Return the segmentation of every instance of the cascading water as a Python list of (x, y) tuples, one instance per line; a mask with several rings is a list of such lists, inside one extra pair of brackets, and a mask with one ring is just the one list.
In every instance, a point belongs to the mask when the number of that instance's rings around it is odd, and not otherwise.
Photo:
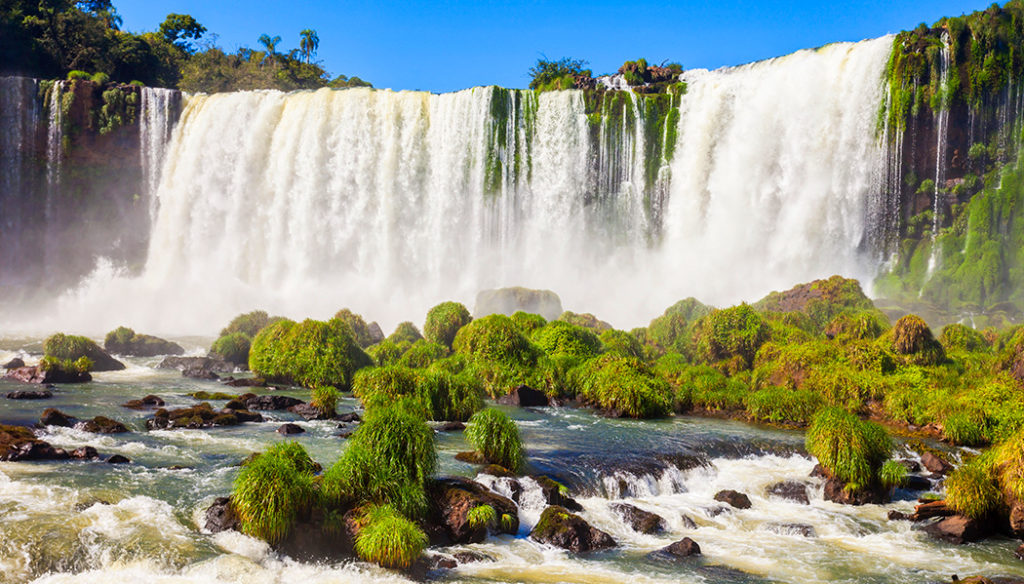
[(934, 182), (933, 207), (932, 246), (927, 269), (929, 276), (934, 272), (939, 260), (939, 254), (935, 242), (941, 225), (942, 201), (942, 192), (945, 182), (947, 139), (949, 119), (949, 107), (948, 90), (951, 57), (950, 48), (951, 41), (947, 32), (942, 34), (943, 45), (941, 53), (939, 90), (941, 102), (936, 117), (936, 160), (935, 164), (936, 172)]
[[(47, 185), (44, 209), (44, 225), (57, 225), (58, 201), (61, 185), (61, 171), (64, 152), (64, 128), (62, 95), (66, 82), (58, 80), (51, 87), (47, 106), (48, 116), (46, 155), (46, 175)], [(53, 246), (53, 238), (48, 238), (44, 248), (43, 258), (45, 265), (56, 265), (56, 253)]]
[[(436, 302), (453, 298), (471, 305), (478, 290), (515, 284), (556, 290), (570, 310), (593, 312), (622, 327), (643, 323), (679, 298), (692, 295), (719, 305), (754, 299), (769, 291), (837, 272), (869, 281), (878, 264), (865, 227), (884, 182), (884, 154), (874, 135), (891, 37), (838, 45), (736, 68), (688, 73), (689, 92), (678, 100), (679, 126), (658, 125), (636, 95), (626, 94), (621, 106), (589, 114), (581, 91), (529, 92), (482, 87), (444, 95), (362, 89), (290, 93), (264, 91), (191, 97), (169, 146), (157, 191), (158, 208), (143, 276), (129, 279), (104, 269), (60, 302), (61, 325), (101, 331), (111, 323), (95, 323), (98, 314), (153, 331), (199, 331), (256, 306), (285, 315), (325, 317), (345, 305), (387, 324), (423, 313)], [(153, 299), (175, 311), (151, 311)]]
[(174, 104), (180, 94), (176, 91), (167, 89), (143, 87), (140, 91), (141, 97), (141, 105), (139, 131), (141, 161), (143, 172), (143, 179), (150, 202), (151, 221), (156, 222), (156, 194), (166, 147), (170, 140), (175, 120), (172, 114)]
[(17, 276), (14, 268), (24, 257), (24, 238), (15, 236), (31, 211), (19, 194), (34, 190), (33, 174), (29, 166), (32, 160), (41, 114), (37, 98), (38, 82), (33, 79), (18, 77), (0, 77), (0, 128), (4, 128), (0, 135), (0, 289), (7, 285), (12, 285)]

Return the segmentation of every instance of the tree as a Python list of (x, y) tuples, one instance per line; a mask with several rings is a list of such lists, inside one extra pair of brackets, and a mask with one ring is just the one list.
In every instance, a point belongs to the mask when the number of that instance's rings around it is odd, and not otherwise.
[(190, 54), (193, 50), (190, 40), (197, 40), (204, 35), (207, 29), (196, 21), (191, 15), (187, 15), (171, 13), (159, 27), (159, 33), (167, 42)]
[(269, 56), (273, 57), (276, 56), (276, 46), (281, 42), (281, 37), (277, 36), (271, 37), (266, 34), (262, 34), (257, 41), (266, 48)]
[(528, 70), (531, 77), (530, 89), (539, 89), (543, 90), (554, 89), (569, 89), (573, 87), (575, 76), (582, 76), (591, 77), (591, 71), (582, 68), (588, 63), (583, 60), (566, 57), (556, 61), (548, 60), (544, 58), (539, 59), (535, 65)]
[(312, 56), (314, 56), (319, 46), (319, 39), (316, 31), (311, 29), (305, 29), (300, 32), (300, 49), (307, 64), (310, 63)]

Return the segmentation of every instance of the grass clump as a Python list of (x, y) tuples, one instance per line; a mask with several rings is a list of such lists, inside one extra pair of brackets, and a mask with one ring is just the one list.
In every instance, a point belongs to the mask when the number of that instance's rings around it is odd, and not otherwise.
[(884, 314), (876, 310), (865, 310), (852, 313), (841, 313), (830, 321), (825, 327), (824, 332), (826, 337), (842, 343), (858, 340), (875, 340), (885, 332), (889, 327), (888, 321)]
[(422, 334), (412, 322), (407, 321), (399, 323), (395, 330), (387, 339), (389, 341), (398, 345), (404, 342), (411, 344), (423, 338)]
[(537, 330), (545, 326), (548, 321), (542, 316), (538, 314), (529, 313), (522, 311), (517, 311), (511, 317), (514, 324), (524, 336), (529, 337)]
[(988, 428), (990, 421), (988, 417), (982, 409), (973, 407), (961, 408), (946, 415), (942, 425), (943, 437), (954, 444), (965, 446), (980, 446), (989, 443), (989, 435)]
[(522, 469), (525, 459), (521, 440), (517, 426), (504, 412), (493, 408), (486, 408), (473, 415), (470, 419), (464, 436), (486, 460), (490, 463), (499, 465), (513, 472), (517, 472)]
[(356, 343), (348, 326), (340, 320), (322, 321), (308, 320), (298, 323), (288, 320), (281, 320), (270, 325), (257, 335), (250, 350), (249, 363), (250, 369), (260, 376), (279, 383), (292, 383), (312, 388), (327, 386), (350, 388), (355, 371), (371, 364), (371, 360)]
[(384, 340), (379, 343), (373, 345), (367, 348), (366, 352), (376, 366), (381, 367), (389, 365), (397, 364), (404, 352), (403, 348), (388, 340)]
[(744, 410), (749, 388), (744, 382), (736, 378), (729, 378), (715, 368), (705, 365), (685, 367), (676, 377), (677, 390), (676, 395), (677, 411), (686, 411), (687, 406), (714, 412), (732, 412)]
[(285, 442), (273, 446), (244, 465), (235, 480), (232, 496), (232, 504), (239, 517), (242, 533), (276, 544), (288, 536), (296, 520), (307, 512), (314, 499), (313, 480), (313, 463), (303, 448), (295, 442)]
[(260, 310), (256, 310), (251, 312), (238, 315), (221, 331), (219, 336), (222, 337), (235, 333), (240, 333), (244, 334), (250, 338), (254, 338), (261, 330), (277, 321), (282, 320), (281, 317), (270, 317), (267, 312)]
[(412, 368), (426, 368), (434, 362), (444, 358), (449, 354), (449, 350), (446, 345), (430, 341), (426, 339), (420, 339), (409, 346), (396, 362), (400, 365)]
[(357, 555), (362, 559), (390, 569), (408, 569), (428, 545), (428, 539), (424, 531), (390, 505), (373, 505), (364, 509), (360, 515), (358, 521), (361, 527), (356, 535), (354, 545)]
[(100, 371), (123, 370), (125, 366), (111, 357), (92, 340), (82, 336), (68, 335), (57, 333), (44, 340), (44, 356), (54, 358), (62, 362), (67, 360), (74, 362), (86, 356), (93, 364), (93, 370)]
[(435, 306), (428, 312), (424, 328), (424, 335), (427, 340), (450, 348), (458, 331), (473, 319), (468, 310), (463, 304), (456, 302), (444, 302)]
[(441, 370), (428, 370), (421, 374), (417, 382), (417, 399), (429, 419), (439, 421), (456, 421), (465, 422), (484, 405), (483, 399), (484, 389), (481, 381), (470, 373), (454, 374)]
[(251, 343), (251, 338), (243, 333), (239, 332), (235, 332), (221, 337), (216, 340), (211, 347), (211, 352), (219, 356), (229, 362), (239, 364), (247, 364)]
[(985, 464), (979, 458), (958, 467), (945, 479), (946, 502), (953, 510), (960, 514), (971, 518), (978, 519), (988, 516), (1001, 506), (1002, 497)]
[(830, 475), (846, 483), (847, 490), (856, 491), (868, 488), (877, 483), (879, 470), (892, 452), (892, 442), (884, 428), (877, 424), (860, 420), (857, 416), (839, 407), (829, 407), (822, 410), (813, 418), (806, 435), (806, 448), (821, 464)]
[(550, 356), (567, 355), (584, 358), (596, 356), (601, 351), (602, 345), (599, 337), (593, 331), (560, 320), (556, 320), (549, 323), (542, 328), (534, 332), (532, 338), (539, 348)]
[(500, 364), (515, 367), (531, 367), (536, 364), (539, 352), (520, 332), (510, 317), (499, 314), (494, 314), (477, 319), (460, 329), (453, 343), (453, 349), (457, 353)]
[(805, 390), (793, 390), (784, 388), (770, 387), (750, 393), (744, 400), (748, 412), (754, 420), (779, 424), (806, 425), (813, 417), (816, 412), (824, 405), (821, 396), (814, 392)]
[(972, 328), (966, 326), (962, 324), (957, 323), (946, 325), (942, 330), (939, 340), (947, 352), (955, 351), (972, 352), (988, 352), (991, 348), (990, 344), (984, 335)]
[(328, 418), (333, 417), (336, 413), (337, 404), (340, 394), (336, 388), (332, 386), (315, 387), (311, 393), (310, 405), (319, 413), (321, 417)]
[(887, 488), (896, 488), (901, 486), (905, 483), (908, 472), (906, 467), (902, 464), (895, 460), (890, 459), (883, 463), (879, 470), (879, 480), (882, 485)]
[(614, 414), (637, 418), (653, 418), (666, 416), (672, 412), (674, 392), (668, 383), (652, 374), (646, 365), (638, 359), (610, 354), (589, 361), (579, 367), (573, 374), (575, 386), (586, 401)]
[(601, 333), (600, 340), (606, 353), (614, 353), (626, 357), (631, 357), (639, 359), (644, 359), (644, 353), (643, 347), (639, 340), (632, 334), (628, 332), (615, 329), (611, 329)]
[(733, 358), (740, 358), (748, 369), (759, 347), (769, 339), (769, 328), (762, 317), (747, 304), (742, 304), (728, 309), (715, 310), (696, 323), (693, 335), (697, 359), (709, 364)]
[(939, 364), (945, 361), (945, 352), (942, 345), (934, 339), (932, 332), (925, 321), (918, 316), (910, 314), (899, 319), (888, 334), (891, 349), (896, 353), (903, 356), (910, 363), (923, 366), (930, 366)]
[(471, 529), (490, 528), (497, 525), (499, 519), (496, 510), (490, 505), (480, 505), (470, 510), (467, 514), (467, 522)]
[(345, 322), (351, 329), (358, 345), (364, 349), (375, 343), (369, 327), (363, 317), (347, 308), (344, 308), (336, 313), (333, 318)]

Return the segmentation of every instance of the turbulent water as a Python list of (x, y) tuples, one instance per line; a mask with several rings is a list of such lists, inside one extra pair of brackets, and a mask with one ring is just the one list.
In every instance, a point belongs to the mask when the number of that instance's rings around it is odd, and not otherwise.
[[(646, 583), (879, 582), (920, 583), (946, 580), (950, 574), (1024, 575), (1024, 567), (1012, 556), (1017, 542), (997, 539), (962, 547), (935, 542), (906, 522), (886, 520), (888, 509), (912, 510), (913, 494), (897, 492), (897, 502), (884, 506), (843, 507), (823, 500), (820, 480), (808, 478), (814, 462), (802, 453), (800, 433), (766, 429), (733, 422), (682, 417), (652, 422), (607, 419), (585, 410), (509, 408), (525, 441), (531, 471), (549, 474), (568, 486), (584, 507), (582, 517), (617, 539), (615, 550), (578, 556), (538, 544), (525, 537), (544, 509), (537, 485), (525, 478), (518, 536), (492, 537), (480, 544), (434, 549), (431, 553), (451, 555), (464, 550), (482, 553), (485, 559), (434, 576), (452, 583), (517, 582)], [(101, 462), (0, 462), (0, 584), (75, 582), (260, 583), (303, 581), (311, 584), (404, 581), (400, 576), (359, 562), (303, 563), (274, 553), (263, 543), (235, 533), (204, 533), (202, 513), (215, 497), (229, 493), (239, 460), (285, 438), (273, 431), (284, 421), (296, 422), (308, 432), (295, 437), (324, 466), (335, 462), (345, 445), (335, 422), (306, 422), (287, 412), (268, 412), (268, 422), (208, 430), (143, 431), (144, 419), (152, 414), (118, 407), (126, 400), (154, 392), (174, 408), (197, 403), (186, 392), (224, 389), (215, 382), (183, 379), (178, 372), (150, 368), (160, 359), (131, 359), (125, 372), (99, 373), (91, 384), (60, 386), (45, 404), (81, 418), (107, 414), (129, 425), (129, 434), (101, 435), (49, 426), (39, 436), (62, 449), (93, 446), (106, 456), (120, 453), (132, 459), (131, 465), (111, 465)], [(663, 516), (668, 528), (660, 535), (644, 535), (631, 530), (611, 509), (616, 502), (627, 502)], [(460, 433), (439, 433), (440, 469), (443, 474), (475, 475), (475, 467), (455, 460), (454, 453), (469, 448)], [(687, 536), (700, 543), (703, 558), (675, 564), (646, 557), (650, 552)], [(3, 399), (2, 422), (28, 424), (37, 421), (44, 403)], [(789, 479), (809, 484), (809, 506), (768, 496), (766, 487)], [(747, 492), (753, 504), (749, 510), (726, 509), (712, 497), (720, 488)], [(481, 475), (478, 480), (500, 493), (508, 491), (501, 479)], [(340, 410), (351, 410), (357, 403), (346, 397)], [(18, 385), (0, 381), (2, 393)], [(0, 362), (16, 354), (0, 351)]]
[[(837, 272), (869, 282), (881, 260), (867, 230), (874, 216), (887, 214), (883, 201), (886, 156), (874, 127), (891, 37), (854, 44), (842, 43), (736, 68), (685, 73), (689, 90), (678, 102), (678, 125), (656, 124), (637, 96), (629, 94), (621, 111), (588, 113), (583, 94), (572, 90), (542, 94), (482, 87), (444, 95), (362, 89), (289, 93), (262, 91), (190, 97), (166, 150), (155, 197), (148, 259), (140, 276), (128, 276), (108, 261), (49, 313), (55, 326), (99, 332), (123, 323), (154, 332), (211, 332), (236, 313), (256, 307), (291, 316), (327, 316), (346, 305), (387, 325), (424, 314), (431, 305), (450, 298), (471, 304), (481, 289), (515, 285), (556, 290), (568, 310), (594, 313), (622, 328), (643, 324), (674, 301), (690, 295), (721, 306)], [(652, 156), (651, 144), (673, 143)]]

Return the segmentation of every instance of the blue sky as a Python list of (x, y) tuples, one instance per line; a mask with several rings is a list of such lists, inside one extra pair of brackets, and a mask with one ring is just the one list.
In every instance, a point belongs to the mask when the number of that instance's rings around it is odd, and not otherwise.
[(624, 61), (644, 57), (650, 62), (678, 61), (686, 68), (714, 68), (768, 58), (833, 42), (871, 38), (987, 7), (991, 2), (976, 0), (870, 0), (843, 2), (760, 0), (726, 1), (706, 0), (609, 2), (604, 0), (547, 2), (528, 0), (494, 2), (489, 0), (407, 1), (400, 2), (309, 0), (274, 1), (178, 0), (113, 0), (127, 31), (154, 31), (169, 12), (190, 14), (217, 36), (217, 44), (231, 51), (243, 46), (258, 47), (257, 38), (263, 33), (282, 36), (279, 52), (298, 47), (298, 32), (306, 27), (317, 30), (320, 40), (319, 60), (331, 74), (356, 75), (380, 87), (441, 92), (488, 84), (525, 88), (529, 81), (527, 71), (541, 55), (554, 59), (567, 56), (586, 59), (595, 73), (614, 72)]

